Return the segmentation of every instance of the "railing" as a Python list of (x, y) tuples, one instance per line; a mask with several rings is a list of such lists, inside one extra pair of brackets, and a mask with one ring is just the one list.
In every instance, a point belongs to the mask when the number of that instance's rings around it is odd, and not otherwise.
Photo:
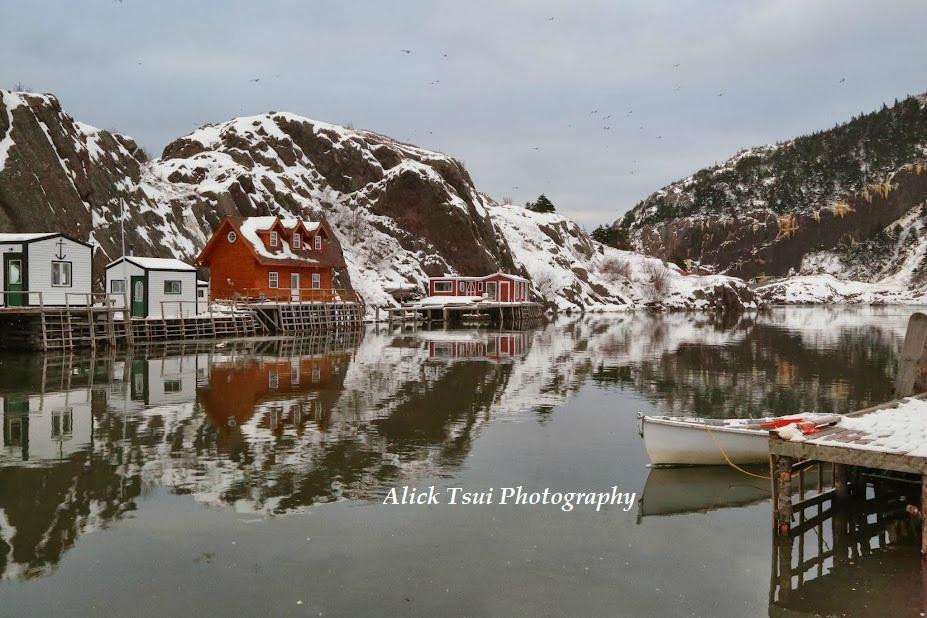
[[(44, 303), (42, 291), (24, 291), (0, 291), (0, 308), (5, 309), (9, 308), (30, 307), (35, 307), (44, 308)], [(34, 305), (31, 301), (32, 296), (38, 296), (38, 305)], [(17, 299), (19, 304), (15, 304), (11, 305), (8, 299)]]
[(174, 300), (170, 301), (160, 301), (161, 311), (160, 316), (148, 316), (150, 317), (173, 318), (190, 318), (202, 314), (212, 314), (212, 305), (204, 300)]
[(244, 288), (238, 293), (236, 300), (248, 301), (256, 303), (269, 302), (351, 302), (362, 304), (362, 301), (355, 291), (350, 289), (334, 289), (302, 288), (294, 289), (286, 288), (274, 289)]
[[(65, 292), (65, 304), (67, 308), (84, 308), (95, 307), (122, 308), (127, 307), (127, 298), (125, 293), (95, 292), (85, 293)], [(72, 298), (79, 299), (73, 302)]]

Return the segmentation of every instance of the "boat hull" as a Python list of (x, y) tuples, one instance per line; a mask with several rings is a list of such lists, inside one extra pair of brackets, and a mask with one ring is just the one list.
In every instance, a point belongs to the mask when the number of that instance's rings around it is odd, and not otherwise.
[(647, 453), (653, 465), (723, 465), (729, 462), (737, 464), (757, 464), (769, 462), (768, 431), (705, 425), (701, 423), (666, 420), (649, 417), (642, 417), (641, 431)]

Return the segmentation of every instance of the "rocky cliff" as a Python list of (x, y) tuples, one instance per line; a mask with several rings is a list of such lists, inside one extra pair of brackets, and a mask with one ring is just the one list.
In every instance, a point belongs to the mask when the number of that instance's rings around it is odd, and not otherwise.
[[(922, 243), (904, 232), (920, 215), (927, 194), (927, 96), (910, 97), (826, 131), (773, 145), (745, 150), (724, 163), (700, 171), (647, 197), (617, 223), (630, 229), (636, 250), (672, 261), (691, 260), (718, 271), (744, 277), (822, 272), (811, 256), (827, 251), (846, 266), (842, 274), (865, 278), (883, 275), (912, 244)], [(851, 267), (856, 246), (876, 240), (883, 253), (865, 274)], [(882, 237), (894, 229), (898, 247)], [(831, 263), (831, 271), (843, 268)]]
[(341, 282), (354, 287), (370, 306), (396, 304), (396, 298), (423, 289), (427, 276), (448, 273), (482, 275), (504, 269), (530, 277), (534, 297), (559, 310), (624, 309), (642, 306), (673, 308), (750, 305), (753, 297), (741, 282), (729, 278), (685, 276), (678, 268), (610, 249), (591, 240), (576, 224), (563, 216), (539, 214), (497, 203), (479, 192), (462, 163), (447, 155), (406, 144), (374, 132), (349, 129), (282, 112), (240, 118), (200, 128), (166, 146), (160, 157), (150, 160), (131, 138), (87, 126), (68, 117), (54, 96), (0, 91), (0, 231), (33, 231), (58, 229), (97, 244), (97, 268), (121, 254), (121, 227), (125, 229), (127, 250), (139, 255), (194, 258), (222, 217), (276, 214), (328, 221), (342, 246), (348, 269)]

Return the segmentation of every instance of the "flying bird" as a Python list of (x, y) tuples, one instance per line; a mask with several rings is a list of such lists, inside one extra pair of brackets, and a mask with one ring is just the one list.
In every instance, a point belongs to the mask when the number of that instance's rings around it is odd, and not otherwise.
[(720, 92), (716, 95), (719, 97), (720, 97), (724, 96), (725, 92), (723, 91)]
[(554, 21), (556, 19), (553, 15), (552, 17), (549, 17), (547, 21)]
[(253, 83), (256, 83), (260, 81), (260, 78), (255, 78), (248, 80)]
[(411, 50), (407, 49), (401, 49), (400, 51), (403, 53), (407, 54), (411, 54), (412, 52)]
[(590, 115), (594, 115), (594, 114), (598, 113), (599, 110), (597, 109), (595, 109), (590, 112)]
[(673, 68), (679, 68), (681, 64), (677, 63), (673, 65)]
[(839, 80), (839, 83), (845, 83), (846, 79), (845, 77), (844, 77)]

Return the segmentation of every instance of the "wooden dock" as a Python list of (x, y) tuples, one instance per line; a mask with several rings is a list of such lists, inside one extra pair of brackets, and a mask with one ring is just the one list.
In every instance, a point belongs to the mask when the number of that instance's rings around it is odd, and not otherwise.
[[(771, 431), (769, 442), (773, 498), (773, 521), (775, 534), (780, 537), (791, 538), (804, 532), (819, 519), (832, 516), (835, 511), (850, 503), (865, 500), (870, 487), (877, 481), (916, 485), (918, 489), (910, 493), (907, 510), (919, 519), (922, 528), (921, 553), (927, 560), (927, 470), (927, 411), (922, 419), (915, 414), (898, 414), (903, 410), (916, 411), (921, 402), (927, 402), (927, 316), (918, 312), (910, 319), (901, 354), (895, 387), (895, 400), (845, 415), (851, 422), (838, 424), (796, 440), (788, 440)], [(833, 484), (825, 490), (820, 482), (806, 498), (806, 476), (809, 471), (820, 470), (826, 465), (832, 470)], [(807, 520), (807, 511), (827, 504), (827, 509)], [(851, 421), (866, 418), (861, 424)]]
[(406, 305), (384, 309), (388, 324), (410, 322), (430, 325), (435, 324), (453, 325), (470, 322), (488, 322), (496, 325), (513, 326), (521, 326), (540, 321), (544, 314), (543, 306), (538, 303), (481, 302), (477, 303), (447, 304), (430, 306)]
[[(132, 318), (125, 309), (125, 297), (114, 298), (112, 294), (90, 294), (68, 299), (68, 304), (61, 306), (47, 306), (42, 303), (41, 293), (28, 293), (38, 295), (38, 303), (31, 306), (0, 307), (0, 349), (30, 349), (50, 351), (163, 342), (219, 338), (248, 337), (265, 334), (289, 334), (334, 331), (358, 327), (363, 323), (364, 309), (362, 303), (337, 301), (327, 302), (254, 302), (238, 300), (210, 303), (206, 312), (185, 311), (183, 306), (167, 312), (162, 306), (161, 317)], [(189, 301), (171, 301), (176, 304)]]

